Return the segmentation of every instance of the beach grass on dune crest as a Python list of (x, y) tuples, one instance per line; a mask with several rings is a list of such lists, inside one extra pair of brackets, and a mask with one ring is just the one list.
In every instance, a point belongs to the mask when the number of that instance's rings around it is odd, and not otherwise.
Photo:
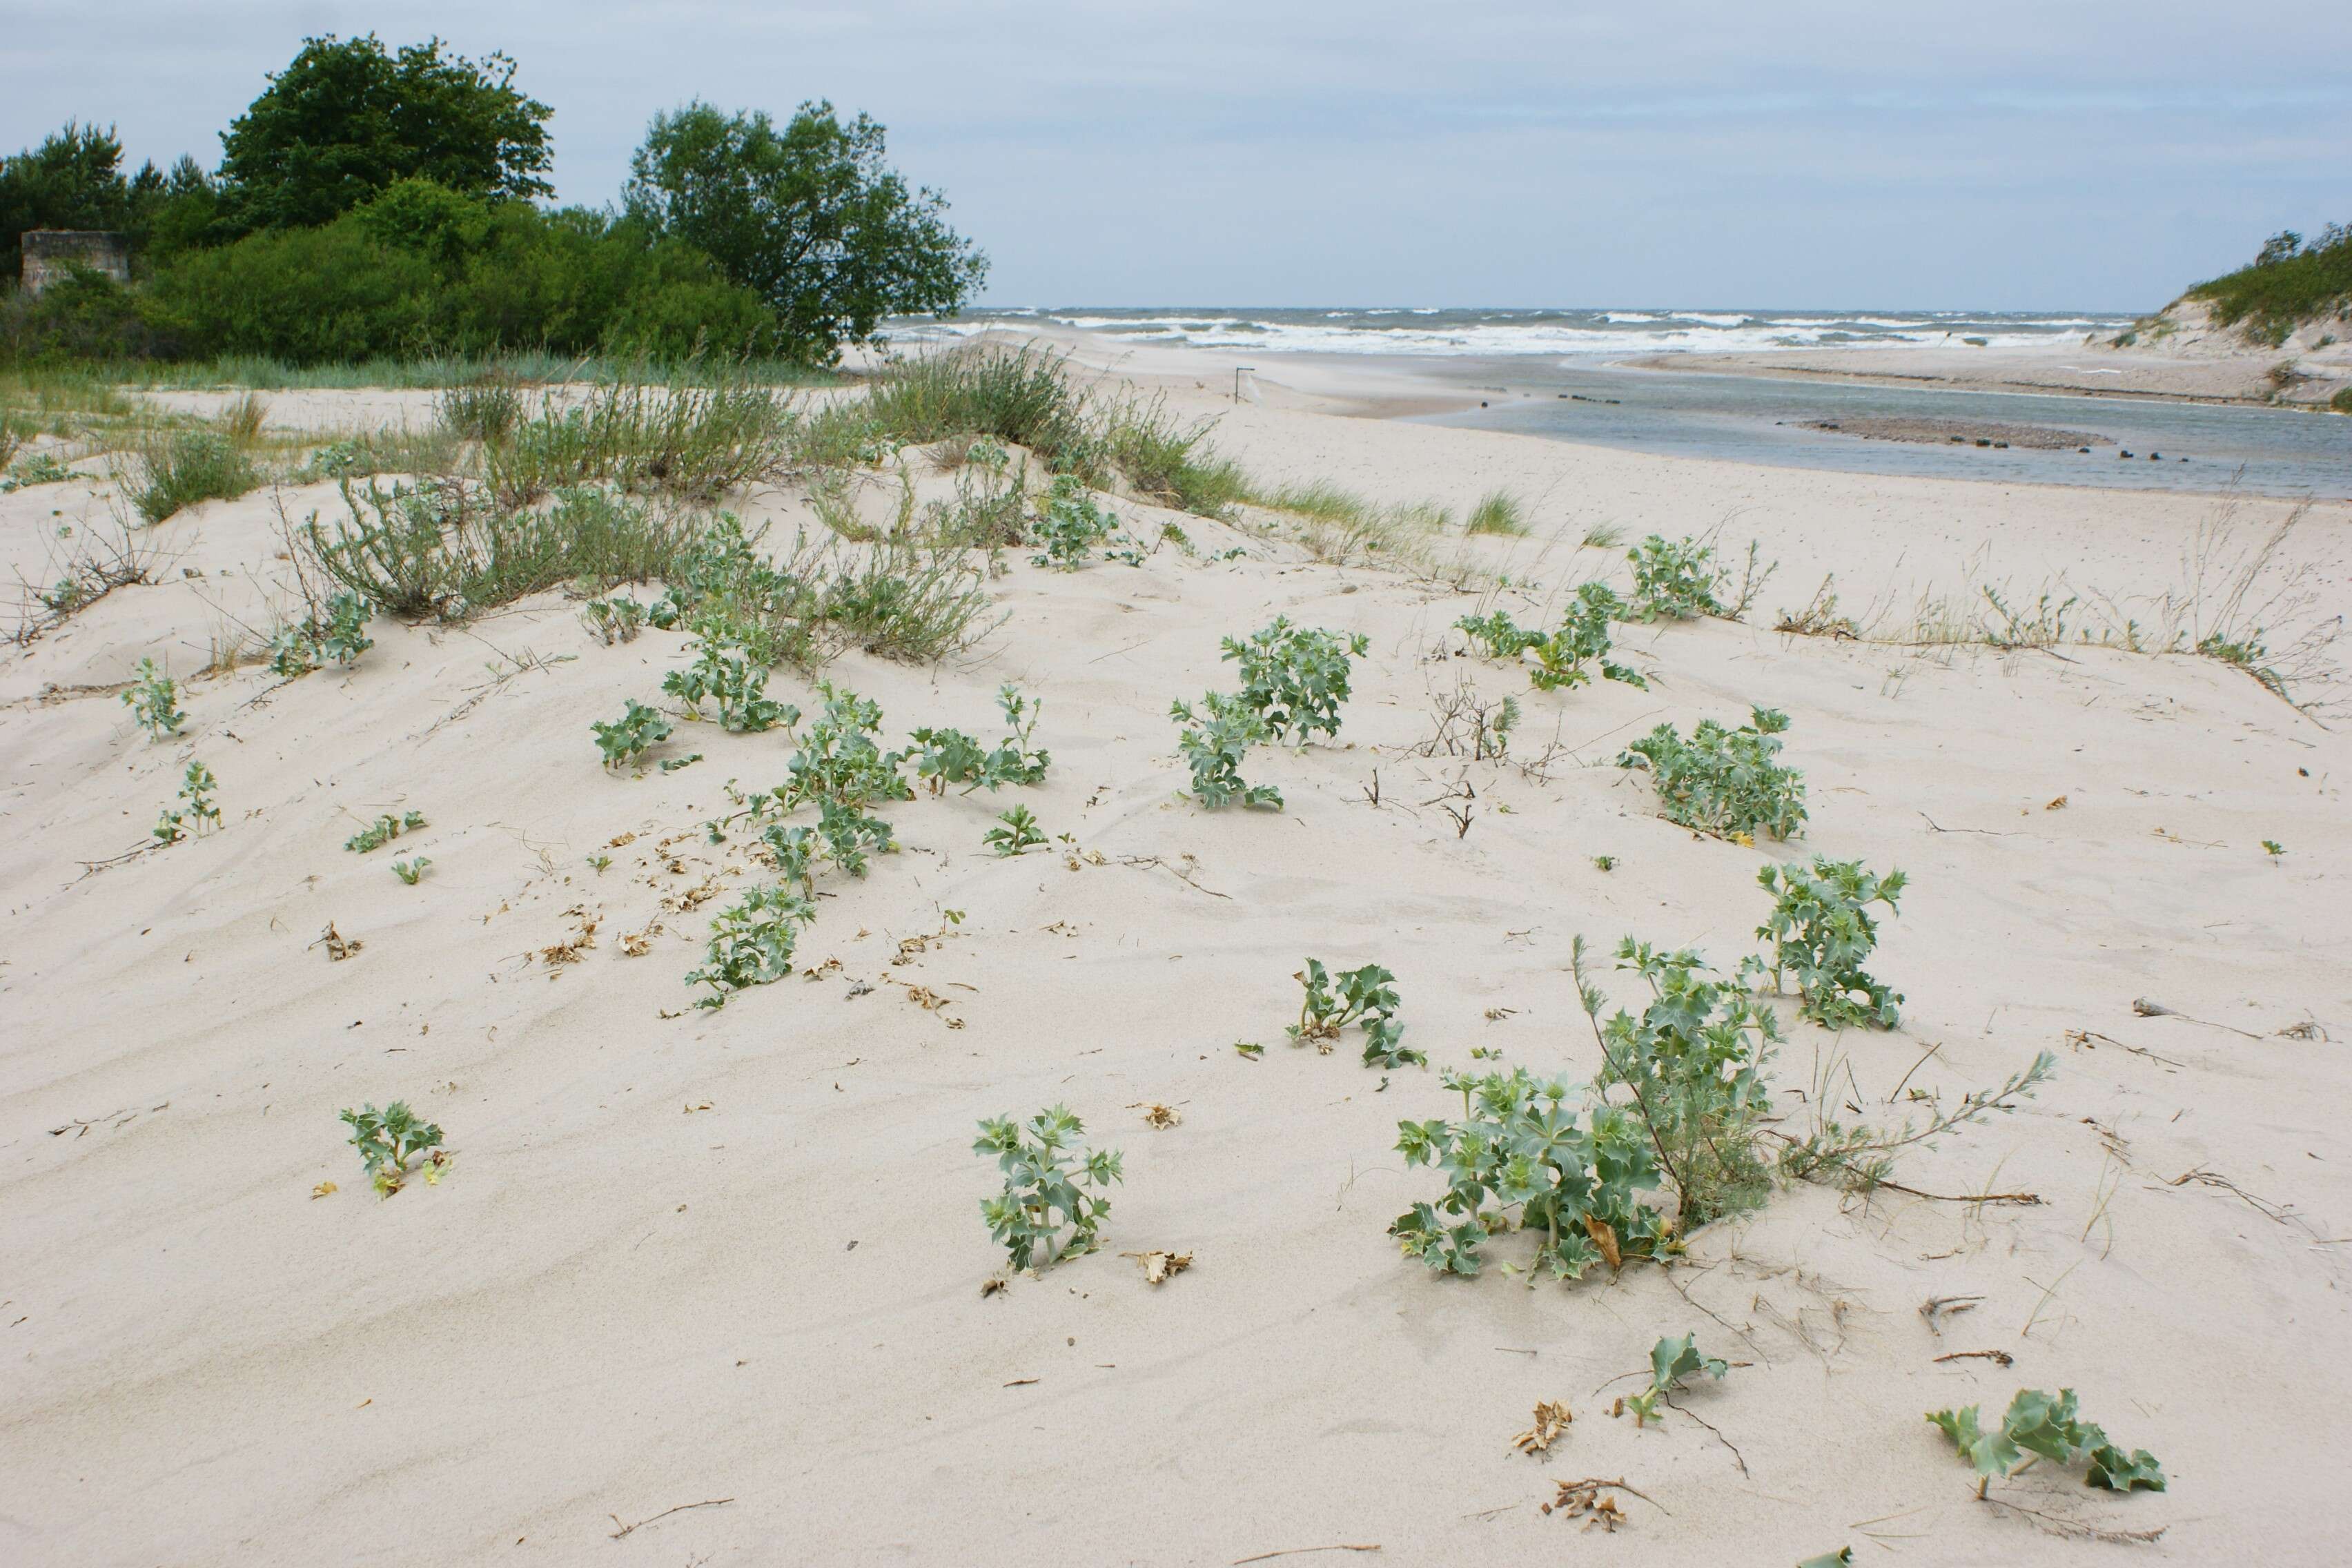
[(1506, 491), (1495, 490), (1483, 495), (1469, 512), (1465, 532), (1475, 535), (1520, 536), (1528, 532), (1528, 527), (1521, 504), (1516, 497)]

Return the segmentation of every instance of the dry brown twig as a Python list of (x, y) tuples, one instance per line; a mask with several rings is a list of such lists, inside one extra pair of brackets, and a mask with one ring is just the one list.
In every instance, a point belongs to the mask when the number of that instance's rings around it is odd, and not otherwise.
[(679, 1511), (725, 1505), (736, 1500), (731, 1497), (699, 1501), (673, 1507), (656, 1514), (633, 1523), (624, 1524), (616, 1514), (607, 1514), (619, 1528), (611, 1535), (611, 1539), (620, 1539), (645, 1526)]

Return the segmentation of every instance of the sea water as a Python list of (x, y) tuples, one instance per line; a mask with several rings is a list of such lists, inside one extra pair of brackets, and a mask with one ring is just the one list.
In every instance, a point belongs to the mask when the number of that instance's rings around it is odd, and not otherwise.
[[(991, 309), (898, 332), (901, 342), (1052, 323), (1138, 343), (1209, 348), (1265, 357), (1272, 376), (1283, 354), (1384, 356), (1405, 360), (1488, 405), (1427, 418), (1622, 448), (1789, 467), (1991, 480), (2341, 499), (2352, 496), (2352, 418), (2295, 410), (2145, 399), (1981, 391), (1625, 367), (1621, 362), (1661, 355), (1701, 356), (1801, 348), (1969, 345), (2015, 349), (2114, 335), (2132, 323), (2128, 313), (1832, 310), (1471, 309), (1396, 307), (1377, 309)], [(2090, 452), (1870, 439), (1813, 426), (1871, 417), (1910, 417), (2032, 426), (2093, 435)]]

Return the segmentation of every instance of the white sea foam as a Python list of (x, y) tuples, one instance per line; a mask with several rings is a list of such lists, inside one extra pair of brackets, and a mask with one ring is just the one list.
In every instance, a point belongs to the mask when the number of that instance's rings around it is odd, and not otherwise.
[(2075, 336), (2085, 329), (2121, 328), (2127, 317), (2000, 315), (1951, 311), (1851, 313), (1528, 310), (1459, 310), (1434, 307), (1280, 310), (1076, 310), (1033, 308), (983, 311), (950, 321), (895, 323), (894, 334), (903, 341), (950, 339), (981, 331), (1007, 320), (1044, 321), (1133, 342), (1269, 352), (1458, 357), (1537, 355), (1578, 358), (1660, 353), (1724, 353), (1817, 346), (1853, 348), (1946, 343), (1957, 338), (1983, 339), (1989, 348), (2022, 347)]

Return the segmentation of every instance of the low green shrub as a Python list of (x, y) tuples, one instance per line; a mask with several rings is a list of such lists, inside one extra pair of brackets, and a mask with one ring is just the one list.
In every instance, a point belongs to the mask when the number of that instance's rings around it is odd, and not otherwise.
[(1856, 861), (1834, 861), (1817, 856), (1809, 868), (1792, 864), (1760, 868), (1758, 881), (1775, 900), (1775, 907), (1755, 934), (1772, 946), (1769, 962), (1751, 956), (1742, 969), (1760, 980), (1769, 975), (1774, 994), (1793, 975), (1804, 1016), (1832, 1029), (1865, 1026), (1892, 1029), (1898, 1022), (1901, 997), (1862, 968), (1876, 946), (1877, 926), (1869, 906), (1882, 903), (1893, 913), (1907, 879), (1899, 868), (1881, 878)]
[(405, 885), (414, 887), (418, 884), (426, 870), (433, 863), (427, 857), (419, 856), (409, 859), (397, 859), (391, 863), (391, 868), (396, 877)]
[(1100, 445), (1087, 424), (1085, 395), (1066, 356), (1041, 348), (980, 345), (953, 348), (895, 363), (876, 381), (866, 401), (866, 414), (876, 431), (902, 445), (923, 445), (958, 436), (986, 436), (1035, 451), (1052, 472), (1097, 476)]
[(578, 579), (607, 584), (672, 577), (708, 527), (694, 518), (651, 513), (640, 504), (601, 489), (566, 489), (543, 511), (504, 508), (483, 488), (455, 479), (429, 479), (415, 485), (341, 487), (349, 519), (323, 528), (314, 513), (299, 532), (302, 545), (333, 581), (394, 616), (462, 620)]
[(1111, 1206), (1105, 1189), (1123, 1179), (1119, 1152), (1081, 1149), (1076, 1142), (1084, 1131), (1081, 1120), (1058, 1104), (1017, 1125), (1009, 1116), (982, 1120), (973, 1152), (994, 1156), (1003, 1176), (1003, 1192), (980, 1203), (992, 1239), (1006, 1247), (1012, 1268), (1041, 1270), (1095, 1249), (1099, 1244), (1099, 1229)]
[(1776, 762), (1790, 721), (1785, 713), (1757, 706), (1748, 725), (1729, 731), (1714, 720), (1702, 720), (1687, 740), (1665, 722), (1620, 753), (1618, 766), (1647, 769), (1655, 784), (1662, 816), (1694, 831), (1750, 843), (1759, 833), (1784, 840), (1807, 821), (1803, 773)]
[(459, 439), (492, 444), (508, 441), (524, 418), (524, 400), (520, 387), (508, 376), (496, 374), (443, 390), (435, 400), (436, 424)]
[(490, 489), (507, 507), (523, 506), (551, 491), (606, 483), (627, 492), (661, 491), (706, 503), (778, 471), (788, 459), (791, 421), (773, 392), (745, 378), (725, 378), (707, 385), (681, 374), (665, 383), (621, 382), (596, 387), (581, 405), (544, 404), (536, 416), (513, 425), (509, 437), (488, 449), (485, 469)]

